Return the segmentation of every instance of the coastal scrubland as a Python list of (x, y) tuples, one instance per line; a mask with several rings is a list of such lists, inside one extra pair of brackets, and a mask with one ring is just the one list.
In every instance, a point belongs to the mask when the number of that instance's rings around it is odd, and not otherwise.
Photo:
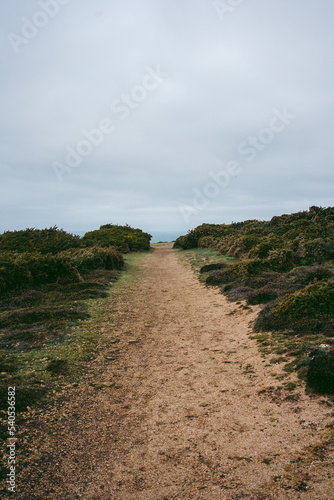
[(309, 388), (322, 393), (334, 394), (334, 207), (325, 208), (313, 206), (309, 210), (287, 215), (277, 216), (268, 221), (250, 220), (228, 224), (202, 224), (176, 240), (173, 247), (185, 250), (194, 249), (215, 251), (218, 257), (215, 262), (201, 267), (201, 275), (207, 285), (219, 286), (222, 292), (232, 301), (253, 305), (261, 305), (261, 310), (254, 324), (254, 336), (257, 340), (261, 351), (271, 355), (274, 360), (283, 355), (292, 357), (286, 365), (286, 371), (297, 371), (300, 377), (306, 381)]
[[(15, 231), (8, 231), (0, 235), (0, 390), (1, 412), (5, 414), (7, 406), (7, 388), (14, 385), (17, 389), (16, 406), (18, 424), (21, 415), (27, 408), (43, 403), (53, 392), (57, 384), (77, 380), (85, 366), (85, 362), (93, 357), (98, 340), (98, 332), (80, 329), (80, 325), (87, 321), (100, 305), (97, 301), (106, 298), (112, 285), (126, 268), (125, 253), (150, 250), (150, 235), (132, 227), (109, 224), (89, 233), (82, 238), (55, 227), (41, 229), (31, 228)], [(6, 419), (1, 424), (1, 436), (6, 439)]]

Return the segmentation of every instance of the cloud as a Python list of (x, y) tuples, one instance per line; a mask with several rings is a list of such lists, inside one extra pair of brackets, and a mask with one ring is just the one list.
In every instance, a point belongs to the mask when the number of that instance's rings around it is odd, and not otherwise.
[[(5, 4), (0, 24), (4, 42), (0, 53), (3, 77), (0, 86), (2, 105), (0, 124), (2, 143), (0, 150), (2, 230), (31, 226), (43, 227), (55, 224), (66, 229), (91, 229), (109, 221), (142, 225), (147, 230), (185, 230), (203, 222), (227, 222), (252, 218), (266, 218), (276, 214), (304, 209), (313, 204), (332, 205), (333, 162), (332, 143), (333, 117), (333, 79), (332, 59), (334, 36), (331, 23), (334, 7), (329, 3), (316, 4), (310, 0), (282, 1), (274, 4), (259, 0), (242, 2), (220, 19), (212, 2), (182, 0), (176, 3), (159, 0), (128, 1), (40, 0)], [(243, 171), (203, 209), (186, 224), (180, 215), (179, 206), (192, 204), (194, 189), (203, 192), (211, 171), (220, 172), (231, 159), (240, 162)], [(77, 166), (64, 174), (63, 182), (59, 182), (52, 166), (56, 161), (64, 164), (68, 148), (76, 149), (85, 136), (82, 132), (95, 130), (106, 117), (116, 126)], [(295, 119), (249, 162), (238, 150), (241, 143), (268, 126), (273, 110), (285, 108), (295, 115)], [(47, 5), (57, 11), (16, 53), (9, 35), (13, 32), (22, 38), (26, 22), (38, 22), (38, 14)], [(159, 69), (169, 75), (140, 102), (140, 92), (148, 67)], [(123, 104), (127, 96), (133, 96), (126, 119), (111, 106), (117, 101)]]

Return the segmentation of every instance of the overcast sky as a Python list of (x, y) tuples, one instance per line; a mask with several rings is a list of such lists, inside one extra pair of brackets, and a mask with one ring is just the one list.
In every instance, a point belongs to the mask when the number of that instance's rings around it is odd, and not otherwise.
[(139, 0), (1, 0), (1, 103), (0, 124), (1, 214), (0, 231), (33, 227), (41, 228), (56, 225), (72, 232), (94, 229), (105, 223), (126, 223), (152, 232), (170, 230), (185, 232), (203, 222), (220, 223), (256, 218), (261, 219), (306, 209), (312, 205), (333, 206), (334, 65), (334, 3), (330, 0)]

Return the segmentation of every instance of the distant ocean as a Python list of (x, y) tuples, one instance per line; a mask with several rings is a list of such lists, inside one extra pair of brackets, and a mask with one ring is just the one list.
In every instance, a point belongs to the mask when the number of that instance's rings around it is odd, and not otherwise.
[(169, 242), (173, 241), (183, 234), (186, 234), (186, 232), (184, 233), (168, 231), (162, 232), (151, 231), (150, 233), (152, 236), (151, 243), (165, 242)]

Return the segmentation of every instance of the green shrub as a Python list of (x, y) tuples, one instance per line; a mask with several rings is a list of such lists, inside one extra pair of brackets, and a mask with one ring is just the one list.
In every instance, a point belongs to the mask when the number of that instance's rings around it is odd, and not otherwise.
[(178, 249), (176, 248), (184, 249), (185, 237), (186, 236), (179, 236), (175, 241), (173, 245), (173, 249), (174, 248)]
[(85, 234), (82, 240), (85, 246), (90, 246), (97, 245), (101, 247), (115, 247), (122, 252), (150, 250), (150, 245), (151, 235), (139, 229), (135, 229), (128, 226), (121, 226), (109, 224), (101, 226), (99, 230), (92, 231)]
[[(208, 248), (215, 249), (216, 243), (220, 240), (216, 237), (212, 236), (204, 236), (199, 238), (197, 244), (198, 248)], [(179, 248), (181, 248), (183, 246), (179, 244)], [(182, 235), (181, 238), (184, 238)], [(183, 241), (182, 239), (181, 242)]]
[(294, 267), (295, 263), (295, 254), (292, 249), (288, 248), (281, 248), (283, 249), (273, 250), (269, 251), (268, 256), (268, 262), (272, 270), (279, 271), (286, 271)]
[(8, 231), (0, 235), (0, 252), (9, 251), (14, 251), (18, 253), (36, 253), (36, 252), (44, 254), (50, 253), (53, 254), (72, 248), (78, 248), (82, 245), (80, 237), (68, 233), (54, 226), (50, 228), (41, 230), (30, 228), (24, 230), (14, 231)]
[(119, 270), (124, 267), (124, 258), (116, 249), (112, 247), (103, 248), (96, 246), (63, 252), (59, 255), (64, 259), (69, 260), (72, 266), (76, 268), (80, 273), (95, 269)]
[(201, 267), (200, 272), (200, 273), (204, 273), (209, 272), (214, 270), (218, 270), (225, 269), (228, 265), (225, 263), (211, 263), (213, 264), (208, 264)]
[(247, 302), (252, 305), (261, 304), (267, 303), (276, 299), (279, 295), (279, 290), (273, 288), (269, 286), (265, 286), (257, 290), (253, 291), (248, 295)]
[(305, 266), (299, 267), (293, 269), (287, 273), (285, 278), (287, 282), (294, 285), (299, 288), (305, 287), (306, 285), (310, 284), (315, 281), (319, 281), (331, 278), (334, 274), (329, 268), (319, 265), (315, 265), (306, 267)]
[(112, 248), (106, 248), (92, 247), (92, 248), (68, 250), (55, 255), (49, 254), (4, 252), (0, 253), (0, 296), (5, 293), (24, 287), (34, 287), (48, 283), (69, 283), (81, 281), (80, 273), (93, 269), (122, 269), (124, 265), (124, 260), (121, 254)]
[(334, 350), (314, 356), (309, 363), (306, 378), (308, 386), (316, 390), (317, 392), (329, 394), (334, 394)]
[(278, 316), (273, 314), (272, 312), (275, 306), (275, 300), (274, 303), (269, 303), (259, 314), (254, 325), (254, 330), (258, 332), (269, 331), (275, 331), (284, 332), (288, 335), (295, 335), (322, 334), (331, 337), (334, 335), (334, 319), (332, 315), (322, 315), (316, 318), (301, 317), (297, 318), (286, 316)]
[(264, 259), (268, 258), (269, 252), (277, 249), (282, 246), (282, 240), (276, 236), (271, 234), (266, 238), (262, 238), (258, 237), (258, 244), (252, 248), (249, 254), (250, 257)]
[(305, 248), (304, 259), (305, 263), (310, 264), (315, 262), (320, 263), (327, 261), (334, 258), (334, 243), (333, 239), (329, 238), (316, 238), (316, 239), (305, 241)]
[(254, 289), (259, 289), (264, 287), (265, 286), (273, 286), (277, 289), (281, 280), (281, 276), (282, 275), (277, 272), (273, 272), (269, 271), (268, 272), (264, 272), (254, 276), (248, 276), (245, 281), (246, 286), (248, 286)]
[(250, 259), (248, 260), (242, 261), (229, 265), (224, 269), (213, 272), (208, 278), (207, 276), (206, 283), (210, 285), (215, 285), (229, 283), (236, 280), (243, 280), (250, 276), (256, 275), (261, 273), (271, 268), (267, 262), (267, 261), (259, 259)]
[(265, 259), (246, 259), (248, 260), (241, 261), (231, 265), (231, 272), (234, 272), (243, 278), (247, 278), (248, 276), (252, 276), (260, 274), (267, 271), (271, 271), (271, 266), (269, 261)]
[(214, 243), (217, 237), (221, 236), (224, 232), (226, 227), (224, 224), (220, 225), (212, 224), (203, 224), (193, 229), (189, 230), (187, 234), (176, 239), (173, 248), (181, 248), (185, 250), (187, 249), (196, 248), (199, 246), (199, 241), (203, 242), (209, 240), (204, 240), (205, 237), (215, 237), (211, 241)]
[(78, 271), (71, 265), (68, 259), (64, 259), (58, 255), (34, 253), (23, 253), (7, 252), (0, 254), (0, 295), (5, 292), (24, 286), (29, 286), (31, 287), (45, 283), (74, 281), (78, 281), (80, 278)]
[(206, 278), (206, 284), (208, 285), (212, 285), (214, 286), (229, 283), (235, 281), (238, 277), (237, 273), (234, 272), (229, 269), (233, 266), (229, 266), (227, 269), (214, 271)]
[(334, 315), (334, 278), (328, 281), (324, 281), (309, 285), (302, 289), (286, 296), (276, 305), (272, 313), (275, 317), (283, 317), (300, 318), (304, 317), (311, 318), (316, 318), (322, 315)]

